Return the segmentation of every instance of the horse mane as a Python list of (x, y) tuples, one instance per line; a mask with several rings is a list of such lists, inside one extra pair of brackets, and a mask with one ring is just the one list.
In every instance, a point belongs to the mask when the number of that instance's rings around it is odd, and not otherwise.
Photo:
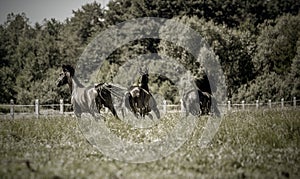
[(75, 77), (73, 77), (73, 79), (77, 85), (78, 87), (83, 88), (86, 86), (82, 85), (80, 81)]
[(148, 92), (149, 92), (149, 88), (148, 84), (149, 78), (148, 81), (145, 79), (149, 77), (145, 76), (149, 74), (144, 74), (142, 75), (141, 84), (141, 88), (147, 91)]

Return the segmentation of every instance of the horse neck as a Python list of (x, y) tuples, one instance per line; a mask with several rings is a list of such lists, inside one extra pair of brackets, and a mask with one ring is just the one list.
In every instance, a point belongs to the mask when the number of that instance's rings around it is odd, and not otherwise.
[(80, 88), (84, 87), (79, 81), (76, 77), (72, 76), (74, 77), (69, 78), (68, 83), (71, 93), (72, 95), (72, 92), (78, 88)]
[(149, 91), (148, 83), (146, 78), (148, 78), (143, 76), (141, 82), (141, 88), (146, 89), (144, 90)]

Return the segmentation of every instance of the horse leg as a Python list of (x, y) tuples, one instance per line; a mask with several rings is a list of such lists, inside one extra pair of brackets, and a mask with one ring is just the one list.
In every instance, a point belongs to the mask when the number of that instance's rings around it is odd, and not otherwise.
[[(152, 121), (153, 119), (153, 117), (149, 110), (150, 109), (146, 109), (146, 114)], [(156, 112), (154, 113), (156, 114)], [(158, 115), (156, 115), (156, 116), (157, 116)]]
[(126, 92), (123, 98), (123, 101), (121, 105), (122, 105), (122, 113), (124, 119), (125, 115), (124, 109), (125, 110), (131, 110), (130, 99), (129, 99), (130, 97), (130, 93), (127, 92), (127, 94)]
[(211, 98), (210, 94), (206, 94), (206, 113), (208, 116), (211, 110)]
[[(98, 94), (97, 97), (95, 98), (96, 105), (98, 112), (100, 113), (100, 110), (102, 109), (102, 105), (103, 105), (103, 103), (101, 97)], [(99, 93), (98, 93), (99, 94)]]
[(208, 100), (207, 113), (209, 114), (211, 111), (211, 96)]
[(143, 120), (145, 117), (146, 112), (144, 111), (146, 111), (145, 107), (142, 107), (140, 113), (142, 117)]
[(138, 118), (137, 109), (138, 103), (137, 105), (136, 98), (137, 97), (133, 98), (132, 98), (130, 95), (129, 100), (130, 107), (132, 111), (136, 118)]
[(118, 115), (117, 114), (113, 104), (112, 101), (111, 93), (105, 89), (101, 91), (101, 95), (100, 100), (101, 98), (101, 104), (105, 104), (103, 105), (108, 108), (117, 119), (119, 119)]
[(146, 116), (147, 115), (152, 121), (153, 119), (153, 117), (150, 112), (151, 112), (151, 109), (149, 105), (149, 100), (147, 104), (144, 108), (144, 116)]
[(157, 118), (160, 119), (160, 113), (156, 105), (153, 109), (154, 112)]
[(183, 105), (185, 112), (185, 117), (187, 117), (189, 113), (189, 109), (186, 104), (187, 101), (183, 100)]
[(115, 109), (112, 103), (112, 101), (108, 106), (110, 107), (108, 107), (114, 116), (114, 118), (115, 116), (118, 120), (119, 118)]
[(150, 114), (151, 110), (153, 110), (158, 120), (159, 118), (160, 120), (160, 113), (158, 107), (157, 109), (157, 104), (153, 96), (151, 94), (148, 100), (148, 104), (147, 109), (148, 107), (147, 112), (151, 115), (150, 119), (151, 118), (153, 119), (152, 115)]
[(211, 106), (212, 104), (213, 111), (219, 118), (220, 116), (220, 112), (217, 106), (217, 102), (213, 96), (211, 99), (211, 104), (212, 102)]
[(73, 102), (73, 107), (74, 113), (77, 118), (81, 118), (81, 116), (82, 112), (80, 107), (77, 103), (73, 101), (72, 104)]

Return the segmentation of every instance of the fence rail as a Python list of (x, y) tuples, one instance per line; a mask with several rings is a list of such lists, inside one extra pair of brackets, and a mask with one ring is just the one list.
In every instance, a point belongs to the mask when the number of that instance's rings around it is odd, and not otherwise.
[[(49, 115), (53, 116), (58, 115), (73, 115), (73, 110), (71, 104), (65, 104), (62, 99), (61, 99), (59, 104), (40, 104), (38, 99), (36, 99), (34, 104), (25, 105), (15, 104), (13, 100), (10, 101), (10, 104), (0, 104), (0, 116), (4, 116), (7, 118), (15, 118), (15, 116), (36, 116), (37, 118), (42, 115)], [(292, 100), (286, 101), (282, 98), (281, 101), (276, 101), (274, 102), (270, 100), (266, 102), (257, 100), (252, 103), (246, 103), (244, 100), (240, 103), (233, 103), (230, 101), (227, 102), (227, 104), (218, 104), (219, 107), (224, 109), (230, 112), (243, 110), (262, 109), (279, 109), (296, 108), (300, 106), (300, 100), (298, 100), (294, 96)], [(159, 107), (163, 110), (164, 113), (174, 113), (183, 112), (184, 110), (183, 103), (181, 99), (180, 104), (169, 104), (165, 99)], [(108, 112), (107, 108), (104, 112)]]

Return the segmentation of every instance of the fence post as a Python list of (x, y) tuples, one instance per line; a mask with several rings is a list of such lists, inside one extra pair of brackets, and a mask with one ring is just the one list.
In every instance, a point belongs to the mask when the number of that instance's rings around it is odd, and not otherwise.
[(284, 107), (284, 98), (281, 98), (281, 109), (285, 108)]
[(256, 100), (256, 109), (260, 108), (259, 107), (259, 100)]
[(10, 114), (12, 119), (14, 119), (14, 101), (12, 98), (10, 101)]
[(163, 111), (166, 115), (167, 111), (167, 101), (165, 100), (163, 100)]
[(231, 101), (228, 101), (228, 106), (227, 104), (228, 108), (228, 111), (232, 110), (231, 109)]
[(296, 97), (293, 97), (293, 107), (296, 108)]
[(38, 118), (39, 115), (39, 99), (36, 99), (35, 102), (35, 113)]
[(242, 104), (242, 110), (245, 110), (245, 101), (243, 99)]
[(271, 99), (269, 99), (268, 102), (269, 107), (271, 110), (272, 106)]
[(60, 114), (63, 114), (64, 112), (64, 104), (63, 99), (60, 99)]
[(185, 110), (183, 102), (183, 99), (180, 99), (180, 106), (181, 110), (180, 108), (182, 114), (183, 112), (184, 114)]

